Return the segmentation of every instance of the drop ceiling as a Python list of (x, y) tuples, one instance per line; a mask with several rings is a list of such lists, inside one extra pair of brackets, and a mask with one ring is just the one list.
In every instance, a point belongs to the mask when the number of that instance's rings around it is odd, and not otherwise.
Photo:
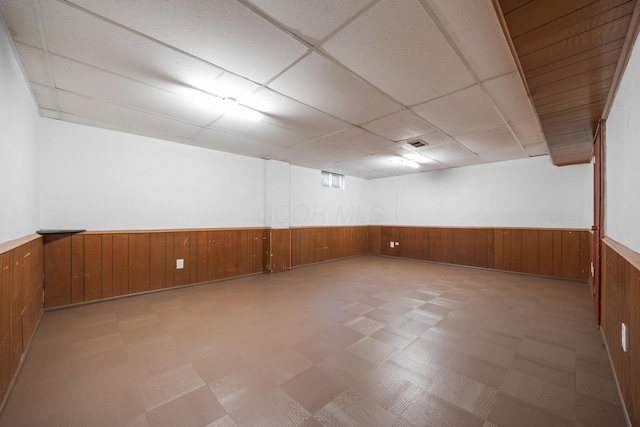
[[(0, 0), (0, 8), (43, 117), (154, 137), (165, 140), (337, 172), (368, 179), (549, 154), (553, 132), (541, 132), (551, 105), (547, 104), (539, 118), (523, 78), (520, 50), (512, 55), (512, 40), (505, 36), (502, 11), (489, 0), (307, 0), (110, 0)], [(232, 97), (242, 105), (263, 114), (260, 122), (249, 122), (212, 107), (212, 102)], [(392, 161), (400, 156), (415, 160), (420, 168), (411, 169)], [(531, 1), (509, 1), (506, 17)], [(425, 147), (415, 148), (407, 142), (424, 141)], [(514, 39), (518, 50), (523, 32)]]

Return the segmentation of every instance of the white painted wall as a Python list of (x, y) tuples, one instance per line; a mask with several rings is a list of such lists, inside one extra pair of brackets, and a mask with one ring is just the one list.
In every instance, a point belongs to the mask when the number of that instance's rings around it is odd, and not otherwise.
[(290, 228), (290, 165), (285, 162), (274, 160), (267, 160), (265, 163), (265, 204), (263, 212), (265, 226), (278, 229)]
[(296, 166), (290, 166), (291, 174), (291, 205), (290, 218), (291, 226), (354, 225), (368, 225), (368, 198), (370, 181), (349, 176), (345, 177), (345, 189), (320, 186), (321, 173), (319, 170)]
[(14, 52), (10, 36), (4, 22), (0, 17), (0, 243), (8, 241), (34, 233), (39, 228), (38, 177), (38, 139), (37, 125), (39, 118), (37, 107)]
[(592, 224), (592, 168), (591, 164), (560, 167), (554, 167), (547, 156), (473, 166), (373, 180), (370, 187), (370, 224), (426, 225), (435, 226), (480, 226), (589, 228)]
[(605, 191), (605, 234), (635, 251), (640, 253), (640, 77), (640, 38), (636, 43), (624, 74), (606, 123), (606, 149), (605, 160), (606, 164)]
[(264, 226), (261, 210), (264, 204), (264, 160), (231, 154), (134, 135), (42, 118), (40, 127), (41, 139), (41, 182), (42, 228), (50, 228), (102, 230), (123, 229), (148, 229)]

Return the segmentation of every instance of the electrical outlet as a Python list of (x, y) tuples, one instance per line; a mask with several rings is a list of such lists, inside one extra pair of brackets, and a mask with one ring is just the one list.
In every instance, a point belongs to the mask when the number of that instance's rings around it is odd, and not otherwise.
[(621, 337), (622, 347), (624, 352), (628, 352), (628, 343), (629, 339), (628, 328), (626, 324), (622, 322), (621, 327)]
[(394, 248), (395, 246), (394, 242), (392, 240), (390, 243), (390, 248)]
[(177, 259), (176, 262), (176, 269), (183, 269), (184, 267), (184, 259)]

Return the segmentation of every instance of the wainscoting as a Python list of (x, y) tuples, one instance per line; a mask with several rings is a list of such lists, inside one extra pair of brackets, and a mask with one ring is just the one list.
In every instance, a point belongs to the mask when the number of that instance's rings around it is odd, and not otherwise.
[(345, 227), (331, 226), (329, 227), (300, 227), (291, 229), (291, 263), (292, 267), (366, 254), (370, 252), (369, 245), (368, 226), (351, 226)]
[(0, 244), (0, 337), (0, 401), (4, 401), (10, 385), (19, 367), (23, 355), (31, 339), (43, 311), (43, 239), (36, 234), (19, 239)]
[[(217, 229), (179, 230), (140, 232), (87, 232), (75, 234), (59, 234), (45, 235), (45, 308), (55, 307), (118, 296), (268, 271), (269, 230), (265, 228), (246, 229)], [(182, 269), (175, 268), (177, 259), (182, 259), (184, 264)]]
[[(640, 425), (640, 283), (640, 254), (609, 238), (603, 238), (602, 243), (601, 319), (601, 329), (606, 341), (615, 372), (632, 425)], [(622, 350), (621, 323), (627, 324), (630, 340), (628, 353)]]
[[(511, 228), (459, 228), (392, 226), (370, 226), (370, 244), (371, 252), (376, 254), (479, 267), (586, 281), (590, 276), (590, 264), (591, 260), (590, 243), (591, 235), (588, 230)], [(394, 242), (394, 247), (390, 247), (390, 242)]]

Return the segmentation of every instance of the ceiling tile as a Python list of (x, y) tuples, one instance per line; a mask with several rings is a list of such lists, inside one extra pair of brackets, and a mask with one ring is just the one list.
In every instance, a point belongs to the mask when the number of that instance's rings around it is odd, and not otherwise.
[(422, 135), (419, 139), (428, 144), (428, 148), (437, 146), (445, 144), (456, 144), (456, 141), (444, 134), (440, 132), (430, 133), (432, 134)]
[(95, 127), (112, 130), (125, 133), (144, 136), (170, 141), (182, 143), (186, 143), (189, 139), (180, 137), (157, 133), (147, 129), (133, 128), (121, 125), (111, 121), (107, 122), (67, 113), (62, 113), (61, 116), (62, 120), (74, 123)]
[(52, 110), (43, 108), (41, 108), (40, 111), (42, 117), (54, 119), (60, 119), (60, 117), (57, 111)]
[(49, 50), (60, 55), (140, 81), (177, 93), (192, 93), (193, 89), (210, 90), (212, 84), (222, 72), (219, 68), (205, 62), (180, 53), (116, 26), (58, 2), (43, 3), (43, 13), (46, 24), (47, 37)]
[(138, 109), (167, 117), (190, 122), (203, 126), (209, 123), (220, 114), (221, 110), (202, 103), (192, 97), (179, 95), (150, 86), (95, 68), (73, 61), (52, 55), (51, 61), (56, 87), (71, 92), (77, 93), (89, 98), (98, 99), (108, 103)]
[(248, 0), (270, 16), (278, 21), (290, 31), (313, 45), (330, 34), (351, 17), (372, 1), (370, 0), (352, 0), (347, 2), (341, 0), (308, 1), (290, 0)]
[(161, 138), (168, 137), (188, 138), (200, 131), (202, 128), (190, 124), (127, 108), (98, 101), (58, 89), (57, 94), (62, 112), (106, 123), (116, 123), (124, 128), (133, 130), (152, 136)]
[(445, 1), (431, 0), (425, 0), (432, 9), (476, 75), (481, 81), (516, 70), (515, 64), (492, 4), (491, 0), (449, 0)]
[(456, 140), (461, 143), (472, 151), (477, 153), (504, 148), (519, 147), (518, 143), (509, 130), (507, 126), (500, 126), (495, 128), (458, 135), (454, 136)]
[(280, 151), (282, 147), (277, 146), (255, 140), (238, 135), (234, 135), (211, 129), (206, 129), (196, 137), (195, 137), (192, 144), (232, 153), (241, 154), (253, 157), (262, 157)]
[(260, 86), (254, 82), (231, 73), (226, 72), (211, 81), (203, 82), (200, 87), (206, 92), (225, 98), (229, 97), (243, 103), (252, 98), (253, 94)]
[(486, 81), (483, 84), (502, 113), (509, 122), (513, 122), (525, 120), (535, 117), (535, 113), (532, 104), (527, 95), (523, 84), (518, 73), (514, 72), (509, 74)]
[(450, 135), (454, 135), (495, 127), (504, 123), (492, 105), (487, 95), (477, 86), (471, 87), (412, 108), (420, 116)]
[(31, 82), (43, 85), (49, 85), (51, 84), (47, 68), (44, 52), (40, 49), (36, 48), (20, 43), (16, 43), (16, 48), (28, 79)]
[(295, 146), (293, 150), (297, 151), (330, 157), (335, 159), (348, 160), (354, 159), (362, 156), (367, 153), (360, 151), (344, 147), (345, 146), (320, 139), (319, 139)]
[(19, 0), (2, 0), (0, 3), (0, 15), (4, 18), (10, 33), (15, 41), (42, 49), (42, 44), (38, 24), (34, 10), (34, 7), (31, 1)]
[(323, 139), (333, 142), (345, 147), (367, 153), (372, 153), (393, 150), (397, 148), (396, 144), (386, 139), (368, 132), (357, 127), (353, 127), (348, 130), (324, 137)]
[(415, 105), (473, 84), (473, 79), (446, 40), (416, 0), (382, 0), (322, 45), (322, 49), (355, 72), (406, 106)]
[(361, 124), (389, 114), (399, 110), (401, 106), (379, 93), (371, 86), (316, 53), (312, 53), (272, 82), (269, 87), (327, 113), (353, 124)]
[(519, 147), (507, 147), (478, 153), (481, 157), (488, 162), (492, 162), (512, 160), (517, 159), (524, 158), (528, 157), (528, 153), (524, 150)]
[(57, 110), (56, 102), (54, 96), (54, 92), (51, 87), (32, 83), (31, 87), (39, 107), (44, 109), (53, 110)]
[(310, 167), (314, 167), (318, 169), (322, 169), (327, 165), (335, 163), (337, 159), (328, 156), (295, 150), (291, 148), (287, 148), (268, 155), (266, 158), (288, 162), (292, 164)]
[(434, 128), (428, 125), (422, 118), (418, 117), (413, 113), (404, 109), (390, 115), (362, 125), (362, 127), (370, 131), (393, 141), (397, 141), (406, 140), (430, 133), (437, 132)]
[(225, 116), (220, 119), (210, 126), (212, 129), (227, 132), (271, 144), (281, 146), (292, 146), (313, 139), (312, 136), (280, 127), (267, 123), (261, 121), (257, 122), (250, 122), (246, 120), (229, 116)]
[(484, 163), (484, 161), (457, 144), (444, 144), (436, 146), (424, 148), (418, 151), (437, 161), (445, 164), (451, 167), (467, 166), (468, 165)]
[[(234, 0), (191, 0), (187, 8), (182, 0), (147, 0), (127, 1), (75, 0), (76, 4), (100, 15), (182, 50), (239, 75), (261, 83), (266, 82), (306, 52), (307, 48), (302, 44)], [(149, 10), (161, 10), (162, 13), (149, 14)]]
[(510, 124), (512, 128), (523, 145), (528, 145), (536, 143), (544, 143), (545, 139), (543, 134), (540, 129), (539, 122), (535, 118), (533, 119), (527, 120), (520, 122)]
[(253, 95), (244, 104), (263, 113), (263, 121), (318, 137), (331, 134), (348, 128), (352, 126), (345, 122), (320, 111), (266, 88)]
[(534, 156), (547, 155), (548, 151), (547, 147), (545, 143), (535, 143), (537, 144), (526, 145), (525, 148), (529, 156)]

